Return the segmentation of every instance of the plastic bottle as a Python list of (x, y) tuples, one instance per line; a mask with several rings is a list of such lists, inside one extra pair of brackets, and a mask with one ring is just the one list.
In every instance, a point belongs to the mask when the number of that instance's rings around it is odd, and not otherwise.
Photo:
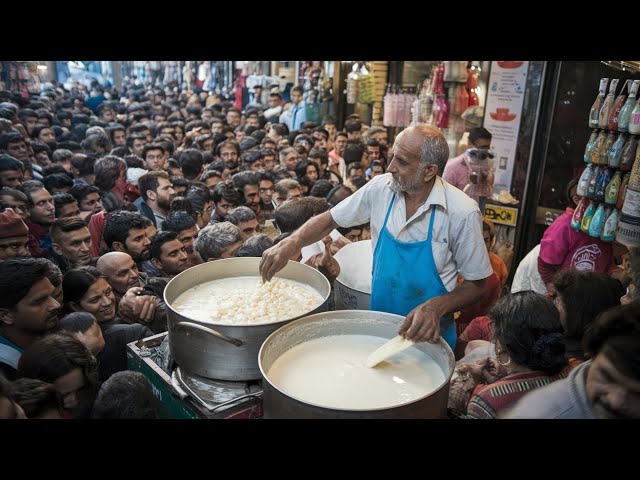
[(631, 171), (633, 164), (635, 160), (635, 154), (637, 149), (638, 143), (638, 137), (634, 135), (631, 135), (628, 140), (625, 144), (622, 151), (619, 167), (623, 172), (627, 172)]
[(608, 128), (610, 132), (617, 132), (618, 128), (619, 117), (619, 113), (626, 99), (626, 91), (631, 80), (626, 80), (619, 94), (615, 100), (609, 114), (608, 123)]
[(634, 134), (640, 134), (640, 102), (637, 101), (631, 114), (628, 129), (629, 129), (629, 133)]
[(618, 168), (619, 166), (623, 148), (628, 138), (628, 134), (624, 133), (621, 133), (616, 140), (611, 148), (609, 152), (608, 159), (608, 163), (610, 167), (614, 168)]
[(619, 79), (612, 79), (609, 89), (609, 92), (603, 102), (599, 112), (599, 120), (598, 124), (600, 128), (607, 129), (608, 125), (609, 115), (614, 103), (615, 99), (615, 92)]
[(605, 98), (607, 85), (610, 78), (601, 78), (600, 83), (599, 92), (590, 110), (589, 116), (589, 120), (588, 125), (592, 128), (598, 128), (599, 122), (599, 113), (602, 105)]
[(580, 231), (588, 235), (588, 233), (592, 219), (596, 211), (597, 207), (595, 202), (591, 202), (585, 211), (581, 222), (581, 226)]
[(611, 213), (610, 213), (605, 222), (603, 230), (600, 239), (606, 242), (611, 242), (615, 240), (615, 235), (618, 222), (620, 215), (619, 211), (616, 209), (612, 209)]
[(591, 135), (585, 147), (584, 160), (584, 162), (588, 164), (593, 162), (592, 161), (592, 154), (593, 146), (597, 138), (599, 131), (600, 130), (594, 130)]
[(618, 132), (628, 132), (629, 122), (630, 122), (631, 114), (635, 106), (636, 102), (636, 97), (638, 89), (640, 85), (640, 80), (634, 80), (630, 88), (629, 96), (626, 100), (624, 105), (620, 111), (618, 115)]
[(616, 139), (616, 134), (609, 132), (606, 137), (605, 143), (601, 152), (600, 153), (600, 160), (599, 164), (602, 166), (606, 166), (609, 165), (609, 154)]
[(573, 213), (571, 221), (571, 226), (575, 231), (580, 231), (582, 219), (586, 210), (591, 202), (588, 198), (583, 197), (580, 201)]
[(601, 167), (601, 175), (597, 178), (595, 187), (594, 198), (596, 202), (604, 202), (605, 192), (607, 186), (611, 179), (613, 175), (611, 169), (605, 167)]
[(584, 171), (582, 173), (579, 179), (577, 188), (576, 192), (578, 196), (586, 197), (590, 180), (594, 172), (593, 164), (588, 164)]
[(622, 172), (619, 170), (617, 170), (614, 175), (606, 186), (605, 191), (604, 200), (607, 205), (615, 205), (617, 200), (618, 194), (622, 181)]
[(590, 199), (595, 199), (595, 193), (597, 181), (601, 174), (601, 168), (598, 166), (596, 166), (592, 175), (589, 180), (589, 183), (587, 188), (587, 192), (586, 196)]
[(629, 179), (630, 177), (630, 173), (626, 173), (622, 179), (621, 185), (619, 189), (618, 196), (616, 202), (616, 207), (619, 211), (623, 208), (624, 202), (625, 197)]
[(592, 164), (599, 165), (601, 161), (601, 156), (604, 152), (607, 138), (607, 134), (606, 130), (600, 130), (597, 136), (592, 149), (591, 154)]
[(605, 211), (605, 207), (603, 203), (601, 203), (596, 210), (589, 225), (588, 234), (593, 237), (599, 238), (602, 233), (604, 228), (604, 224), (606, 220)]

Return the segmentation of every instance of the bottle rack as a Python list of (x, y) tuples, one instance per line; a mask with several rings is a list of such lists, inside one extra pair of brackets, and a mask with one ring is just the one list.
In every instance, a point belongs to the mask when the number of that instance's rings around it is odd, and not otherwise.
[[(631, 112), (635, 112), (636, 103), (635, 98), (639, 82), (626, 81), (617, 97), (614, 96), (619, 79), (612, 79), (608, 96), (604, 96), (609, 78), (602, 78), (600, 85), (600, 90), (589, 115), (589, 125), (593, 131), (585, 147), (584, 160), (586, 166), (579, 178), (577, 192), (581, 199), (574, 212), (571, 223), (574, 229), (606, 242), (616, 241), (628, 245), (640, 246), (640, 162), (636, 161), (638, 154), (638, 130), (630, 125)], [(624, 93), (630, 84), (629, 99)]]

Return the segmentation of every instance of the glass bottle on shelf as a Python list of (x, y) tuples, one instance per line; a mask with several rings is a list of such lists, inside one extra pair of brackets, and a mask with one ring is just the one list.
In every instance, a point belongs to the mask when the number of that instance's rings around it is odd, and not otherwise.
[(599, 92), (590, 110), (589, 117), (589, 127), (594, 128), (598, 128), (599, 124), (599, 113), (602, 105), (605, 98), (607, 85), (609, 80), (610, 79), (605, 77), (600, 79), (600, 83)]
[(640, 80), (634, 80), (630, 88), (629, 96), (626, 100), (618, 116), (618, 131), (623, 132), (628, 132), (629, 122), (630, 122), (631, 114), (635, 106), (636, 102), (636, 97), (638, 89), (640, 85)]

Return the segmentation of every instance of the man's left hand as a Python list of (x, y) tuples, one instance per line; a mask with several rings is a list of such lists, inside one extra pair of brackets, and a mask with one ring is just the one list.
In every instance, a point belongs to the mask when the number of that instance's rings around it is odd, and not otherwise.
[(410, 340), (415, 342), (426, 341), (433, 343), (437, 343), (440, 338), (440, 319), (441, 315), (438, 301), (436, 297), (421, 304), (412, 310), (407, 316), (402, 326), (399, 331), (399, 334)]

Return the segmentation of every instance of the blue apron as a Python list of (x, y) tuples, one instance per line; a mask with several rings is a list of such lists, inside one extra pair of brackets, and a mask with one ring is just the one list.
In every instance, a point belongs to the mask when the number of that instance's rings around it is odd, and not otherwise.
[[(389, 206), (376, 246), (373, 257), (372, 291), (370, 309), (405, 316), (417, 306), (432, 298), (443, 295), (448, 293), (440, 277), (433, 257), (432, 246), (432, 234), (436, 208), (432, 207), (427, 240), (418, 242), (402, 242), (395, 238), (388, 232), (386, 225), (396, 197), (395, 194)], [(456, 331), (452, 313), (440, 319), (440, 331), (441, 335), (451, 348), (455, 349), (456, 337)]]

